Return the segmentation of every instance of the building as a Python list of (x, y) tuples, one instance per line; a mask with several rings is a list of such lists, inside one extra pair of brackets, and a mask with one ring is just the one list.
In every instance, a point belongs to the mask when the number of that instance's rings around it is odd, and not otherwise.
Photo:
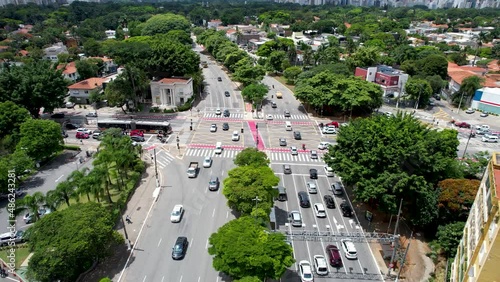
[(63, 69), (62, 73), (65, 79), (66, 79), (70, 80), (74, 82), (78, 80), (79, 79), (79, 75), (76, 68), (76, 64), (75, 62), (71, 62), (66, 64), (61, 64), (57, 66), (57, 68), (58, 70)]
[(463, 236), (457, 248), (457, 253), (451, 269), (451, 282), (497, 281), (500, 276), (500, 269), (498, 266), (500, 262), (500, 241), (498, 223), (500, 216), (499, 210), (500, 198), (500, 151), (493, 154), (484, 175), (472, 206), (463, 232)]
[(57, 62), (58, 60), (58, 55), (61, 54), (68, 54), (68, 52), (67, 48), (63, 43), (59, 42), (50, 47), (44, 49), (44, 55), (45, 53), (44, 59), (50, 60), (54, 62)]
[(193, 85), (192, 78), (165, 78), (158, 81), (152, 81), (150, 84), (152, 99), (152, 106), (162, 108), (174, 108), (182, 105), (188, 101), (189, 99), (193, 97)]
[(404, 87), (409, 77), (408, 75), (401, 71), (385, 65), (381, 65), (375, 67), (363, 68), (357, 67), (355, 71), (355, 76), (363, 78), (364, 80), (372, 82), (380, 85), (384, 93), (384, 96), (398, 96), (401, 91), (404, 90)]
[(479, 110), (483, 112), (489, 113), (500, 114), (500, 88), (490, 88), (486, 87), (481, 89), (476, 90), (475, 94), (472, 100), (471, 108)]
[(116, 37), (116, 31), (114, 30), (106, 30), (105, 32), (107, 39), (115, 39)]
[(72, 85), (68, 86), (70, 97), (75, 103), (80, 104), (90, 104), (90, 95), (92, 91), (97, 91), (101, 92), (102, 88), (102, 84), (108, 79), (104, 78), (93, 77), (79, 82)]
[(216, 20), (212, 20), (207, 23), (207, 28), (210, 29), (216, 29), (220, 26), (222, 25), (222, 21), (219, 19), (214, 19)]

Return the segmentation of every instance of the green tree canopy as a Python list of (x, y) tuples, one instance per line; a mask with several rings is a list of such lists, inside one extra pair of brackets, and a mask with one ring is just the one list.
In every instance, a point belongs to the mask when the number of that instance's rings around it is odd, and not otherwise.
[(24, 150), (29, 157), (36, 161), (42, 161), (53, 155), (55, 153), (62, 149), (63, 142), (63, 138), (61, 134), (61, 128), (59, 124), (51, 120), (34, 120), (28, 120), (21, 125), (20, 132), (21, 137), (16, 149), (17, 150)]
[(66, 209), (49, 214), (44, 217), (28, 231), (29, 245), (33, 254), (28, 265), (28, 277), (37, 281), (75, 281), (80, 274), (90, 268), (94, 261), (109, 255), (110, 244), (124, 239), (113, 228), (114, 222), (110, 212), (100, 204), (94, 203), (86, 203), (84, 204), (74, 204)]
[(234, 160), (235, 165), (240, 166), (257, 166), (255, 167), (264, 166), (268, 166), (270, 162), (265, 152), (260, 151), (255, 148), (245, 148), (244, 150), (237, 154), (237, 155)]
[(100, 73), (102, 73), (104, 66), (104, 62), (100, 59), (88, 58), (90, 59), (85, 59), (76, 61), (75, 64), (77, 70), (81, 80), (87, 79), (93, 77), (98, 77)]
[(474, 95), (476, 90), (481, 88), (485, 80), (483, 77), (475, 76), (476, 75), (471, 75), (463, 80), (459, 90), (453, 94), (453, 95), (452, 99), (454, 104), (463, 106), (464, 105), (468, 105), (470, 100), (472, 99)]
[(287, 80), (287, 84), (295, 84), (296, 81), (298, 77), (302, 72), (302, 70), (300, 67), (294, 66), (285, 69), (283, 75), (286, 79)]
[(355, 77), (346, 77), (342, 75), (335, 75), (325, 71), (312, 76), (314, 77), (299, 80), (295, 89), (295, 96), (300, 100), (316, 108), (322, 108), (327, 105), (337, 111), (349, 111), (364, 114), (369, 113), (382, 105), (382, 98), (383, 92), (378, 85), (360, 79)]
[[(252, 217), (244, 216), (227, 223), (210, 236), (209, 241), (210, 246), (208, 250), (209, 254), (214, 256), (213, 261), (213, 267), (218, 271), (228, 274), (234, 279), (239, 279), (249, 276), (257, 276), (261, 281), (267, 278), (275, 279), (279, 279), (283, 274), (294, 262), (292, 249), (285, 241), (284, 235), (280, 233), (271, 233), (263, 227)], [(244, 281), (256, 281), (254, 280), (241, 280)]]
[(189, 33), (190, 29), (190, 23), (185, 17), (171, 13), (156, 15), (147, 20), (143, 25), (142, 30), (142, 35), (147, 35), (149, 36), (159, 34), (166, 34), (170, 31), (175, 30), (181, 30)]
[(459, 243), (462, 238), (465, 225), (465, 222), (454, 222), (456, 223), (451, 223), (443, 226), (439, 226), (436, 234), (437, 240), (445, 255), (448, 258), (454, 257), (456, 255), (456, 251)]
[(67, 84), (62, 74), (62, 70), (57, 70), (55, 65), (51, 65), (51, 61), (42, 60), (31, 63), (25, 64), (21, 66), (8, 66), (0, 72), (0, 98), (0, 102), (11, 101), (26, 108), (33, 117), (38, 117), (42, 106), (46, 112), (51, 112), (56, 108), (60, 107), (64, 100), (67, 91)]
[(0, 139), (5, 137), (6, 135), (19, 134), (20, 125), (31, 118), (29, 111), (24, 108), (17, 105), (11, 101), (6, 101), (1, 103), (0, 104)]
[(364, 119), (356, 119), (347, 126), (340, 129), (337, 138), (337, 143), (325, 156), (325, 161), (340, 175), (347, 186), (356, 187), (353, 191), (356, 201), (365, 202), (385, 212), (396, 214), (400, 199), (404, 200), (404, 212), (408, 214), (413, 223), (421, 226), (432, 222), (437, 216), (438, 193), (434, 187), (439, 181), (456, 172), (450, 170), (456, 166), (456, 149), (458, 145), (457, 132), (453, 130), (444, 130), (440, 132), (428, 128), (411, 115), (398, 114), (392, 117), (380, 116)]
[(249, 215), (254, 208), (263, 208), (268, 214), (273, 204), (273, 199), (276, 192), (273, 187), (279, 184), (279, 178), (275, 175), (271, 168), (267, 166), (255, 167), (257, 166), (241, 166), (233, 169), (228, 172), (228, 177), (224, 181), (223, 193), (227, 200), (227, 205), (231, 208), (245, 215)]
[(439, 200), (440, 218), (446, 221), (443, 222), (464, 221), (468, 218), (470, 208), (475, 200), (476, 194), (480, 184), (480, 181), (475, 179), (446, 179), (439, 182), (437, 187), (440, 188), (438, 202)]
[(423, 79), (410, 78), (405, 86), (405, 90), (411, 99), (416, 100), (419, 108), (424, 108), (428, 105), (430, 97), (432, 96), (433, 92), (432, 88), (428, 81)]
[(248, 101), (252, 101), (255, 104), (261, 103), (263, 99), (267, 94), (269, 90), (267, 86), (261, 83), (254, 83), (245, 87), (242, 92), (242, 96)]

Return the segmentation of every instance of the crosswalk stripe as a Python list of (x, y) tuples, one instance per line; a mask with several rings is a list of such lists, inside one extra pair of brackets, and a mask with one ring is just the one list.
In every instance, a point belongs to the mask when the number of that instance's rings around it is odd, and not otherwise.
[(186, 152), (185, 156), (200, 157), (204, 157), (209, 156), (217, 158), (233, 158), (241, 151), (237, 150), (228, 150), (224, 149), (221, 154), (215, 154), (215, 150), (213, 149), (206, 149), (189, 148)]
[(323, 162), (321, 158), (321, 154), (318, 158), (319, 159), (311, 159), (309, 154), (299, 154), (294, 156), (289, 153), (277, 152), (269, 152), (268, 154), (269, 158), (271, 161), (282, 162), (311, 162), (316, 163)]
[(310, 118), (306, 115), (291, 115), (290, 117), (286, 117), (283, 115), (272, 115), (273, 117), (273, 119), (285, 120), (290, 119), (304, 120), (308, 120)]
[(204, 116), (206, 118), (225, 118), (242, 119), (244, 116), (244, 114), (238, 113), (231, 113), (229, 117), (225, 117), (222, 115), (217, 115), (214, 113), (205, 113)]

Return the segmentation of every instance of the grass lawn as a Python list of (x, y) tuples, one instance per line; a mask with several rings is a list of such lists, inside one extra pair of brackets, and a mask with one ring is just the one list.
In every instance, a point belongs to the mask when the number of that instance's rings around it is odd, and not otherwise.
[(286, 79), (282, 76), (271, 76), (274, 78), (284, 85), (288, 88), (293, 92), (294, 92), (295, 85), (294, 87), (294, 85), (290, 85), (286, 83)]
[[(28, 256), (29, 254), (29, 249), (27, 248), (18, 248), (16, 249), (15, 250), (16, 268), (17, 270)], [(6, 262), (9, 262), (8, 258), (7, 260), (7, 255), (11, 254), (10, 253), (9, 249), (2, 249), (0, 252), (0, 258)]]

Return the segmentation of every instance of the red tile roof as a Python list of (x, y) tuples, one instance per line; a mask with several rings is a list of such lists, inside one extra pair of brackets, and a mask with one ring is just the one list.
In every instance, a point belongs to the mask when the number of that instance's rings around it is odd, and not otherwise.
[(63, 74), (73, 74), (77, 72), (76, 66), (75, 62), (69, 62), (71, 63), (63, 64), (59, 64), (57, 67), (58, 70), (64, 68)]
[(101, 84), (107, 79), (103, 78), (100, 78), (94, 77), (79, 82), (72, 85), (68, 86), (68, 89), (85, 90), (92, 90), (103, 85)]
[(26, 50), (20, 50), (18, 53), (23, 56), (28, 56), (29, 54), (30, 53)]
[(169, 84), (180, 83), (184, 83), (184, 84), (188, 82), (189, 80), (190, 79), (178, 78), (164, 78), (159, 81), (161, 83)]
[(452, 80), (461, 85), (463, 80), (468, 77), (472, 76), (476, 76), (484, 78), (485, 80), (482, 86), (487, 87), (491, 87), (496, 88), (500, 87), (497, 83), (499, 81), (496, 76), (488, 75), (483, 75), (487, 73), (486, 69), (478, 67), (466, 66), (459, 66), (456, 64), (449, 62), (448, 65), (448, 75)]

